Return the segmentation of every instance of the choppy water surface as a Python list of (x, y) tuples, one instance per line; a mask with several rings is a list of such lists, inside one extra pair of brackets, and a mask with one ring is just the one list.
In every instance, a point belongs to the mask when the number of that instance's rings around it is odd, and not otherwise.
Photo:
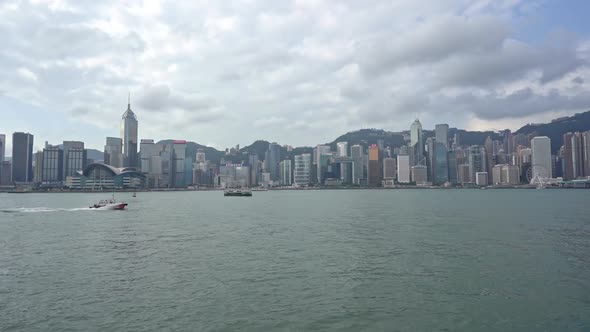
[(357, 190), (353, 191), (323, 191), (255, 192), (252, 198), (224, 198), (220, 192), (138, 193), (137, 199), (128, 194), (117, 195), (130, 203), (129, 211), (99, 211), (86, 208), (104, 196), (93, 194), (0, 194), (0, 331), (164, 331), (168, 330), (187, 331), (349, 330), (428, 331), (590, 331), (590, 190)]

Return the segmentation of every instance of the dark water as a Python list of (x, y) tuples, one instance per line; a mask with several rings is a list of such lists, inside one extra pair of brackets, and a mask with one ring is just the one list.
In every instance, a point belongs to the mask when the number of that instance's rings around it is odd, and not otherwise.
[(94, 211), (83, 208), (102, 197), (94, 194), (0, 194), (0, 331), (267, 331), (271, 330), (346, 331), (590, 331), (590, 190), (411, 190), (397, 191), (353, 191), (256, 192), (252, 198), (223, 198), (221, 192), (139, 193), (136, 199), (125, 193), (118, 196), (131, 204), (128, 211)]

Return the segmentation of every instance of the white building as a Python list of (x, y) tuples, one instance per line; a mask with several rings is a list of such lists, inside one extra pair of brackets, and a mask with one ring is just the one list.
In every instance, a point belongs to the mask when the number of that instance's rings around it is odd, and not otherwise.
[(303, 154), (294, 156), (294, 181), (293, 181), (296, 186), (305, 186), (310, 184), (311, 158), (311, 154)]
[(410, 155), (406, 154), (401, 154), (397, 156), (397, 179), (399, 183), (409, 183), (411, 182), (410, 171)]
[(427, 167), (423, 165), (416, 165), (411, 167), (412, 176), (412, 180), (417, 184), (415, 185), (424, 185), (428, 183)]
[(285, 186), (291, 186), (292, 184), (292, 165), (291, 160), (286, 159), (288, 160), (284, 160), (279, 163), (280, 167), (279, 173), (280, 175), (280, 185)]
[(337, 157), (347, 157), (348, 155), (348, 142), (338, 142), (337, 145)]
[(547, 179), (552, 177), (551, 145), (550, 137), (543, 136), (534, 137), (531, 141), (532, 159), (532, 169), (533, 177), (537, 176), (543, 179)]

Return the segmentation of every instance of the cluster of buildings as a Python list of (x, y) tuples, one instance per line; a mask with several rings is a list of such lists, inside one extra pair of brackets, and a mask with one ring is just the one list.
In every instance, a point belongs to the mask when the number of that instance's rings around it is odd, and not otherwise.
[(413, 122), (402, 146), (385, 146), (383, 139), (361, 144), (350, 144), (344, 141), (331, 145), (318, 145), (314, 148), (303, 149), (303, 153), (294, 154), (292, 148), (270, 143), (264, 154), (241, 152), (238, 145), (226, 154), (242, 154), (237, 162), (224, 159), (210, 161), (203, 149), (189, 150), (187, 141), (177, 140), (158, 144), (152, 139), (138, 139), (138, 120), (129, 103), (121, 121), (121, 137), (106, 137), (103, 160), (89, 160), (83, 141), (65, 141), (60, 145), (51, 145), (46, 142), (42, 151), (33, 152), (33, 134), (16, 132), (12, 136), (12, 161), (4, 160), (5, 135), (0, 134), (0, 185), (34, 185), (38, 187), (81, 189), (104, 189), (117, 187), (181, 188), (194, 187), (277, 187), (336, 186), (391, 187), (412, 185), (423, 186), (513, 186), (526, 183), (543, 183), (574, 180), (587, 181), (590, 177), (590, 131), (563, 134), (563, 144), (557, 155), (552, 155), (551, 140), (545, 136), (515, 134), (505, 130), (499, 139), (487, 138), (482, 145), (462, 145), (459, 133), (449, 138), (449, 125), (437, 124), (432, 132), (424, 132), (418, 119)]

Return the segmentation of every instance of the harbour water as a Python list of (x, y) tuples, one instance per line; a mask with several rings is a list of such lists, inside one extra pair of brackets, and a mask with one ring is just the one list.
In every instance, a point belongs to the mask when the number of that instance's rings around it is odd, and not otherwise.
[(590, 191), (580, 190), (326, 190), (255, 192), (253, 197), (224, 197), (222, 192), (187, 192), (119, 194), (117, 198), (129, 202), (129, 211), (99, 211), (86, 208), (105, 196), (98, 194), (0, 194), (0, 331), (329, 331), (589, 331), (590, 323)]

